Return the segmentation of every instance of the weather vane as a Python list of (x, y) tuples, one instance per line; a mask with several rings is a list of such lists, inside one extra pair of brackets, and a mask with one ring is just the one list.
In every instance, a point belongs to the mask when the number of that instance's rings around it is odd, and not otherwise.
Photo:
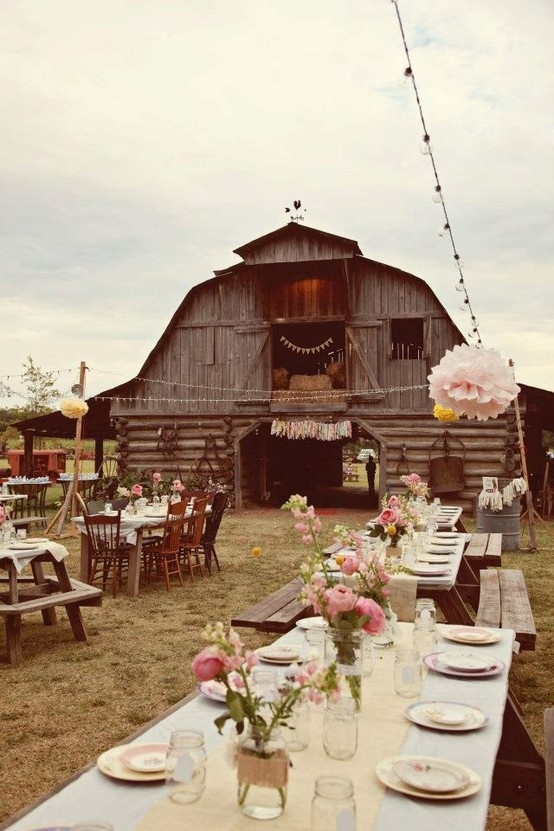
[[(302, 208), (302, 204), (300, 200), (294, 200), (293, 205), (296, 215), (291, 215), (290, 220), (294, 222), (304, 221), (304, 217), (303, 215), (306, 211), (306, 209)], [(285, 211), (287, 213), (291, 213), (292, 209), (286, 206)]]

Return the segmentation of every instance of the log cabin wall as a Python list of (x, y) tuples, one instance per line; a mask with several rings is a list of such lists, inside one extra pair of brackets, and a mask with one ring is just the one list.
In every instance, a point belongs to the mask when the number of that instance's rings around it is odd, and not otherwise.
[[(418, 277), (363, 257), (356, 242), (292, 224), (236, 250), (243, 261), (190, 290), (135, 380), (128, 383), (126, 394), (112, 402), (111, 414), (116, 420), (119, 453), (127, 469), (153, 469), (184, 474), (203, 452), (207, 437), (212, 437), (219, 453), (233, 465), (237, 504), (267, 498), (268, 432), (272, 419), (350, 420), (361, 426), (362, 435), (379, 437), (385, 466), (380, 481), (394, 488), (399, 485), (398, 464), (405, 444), (409, 466), (425, 478), (429, 468), (429, 447), (446, 429), (432, 417), (432, 402), (428, 397), (427, 376), (448, 349), (465, 340), (429, 287)], [(309, 340), (312, 331), (319, 346), (327, 331), (345, 359), (346, 387), (324, 395), (314, 393), (308, 401), (277, 396), (271, 385), (282, 331), (293, 346), (297, 332)], [(502, 460), (508, 440), (507, 421), (502, 418), (484, 423), (464, 420), (446, 427), (466, 445), (466, 486), (453, 500), (469, 509), (485, 475), (507, 476)], [(159, 433), (162, 428), (177, 430), (177, 447), (172, 455), (159, 444)], [(294, 441), (283, 440), (289, 454), (294, 461)]]

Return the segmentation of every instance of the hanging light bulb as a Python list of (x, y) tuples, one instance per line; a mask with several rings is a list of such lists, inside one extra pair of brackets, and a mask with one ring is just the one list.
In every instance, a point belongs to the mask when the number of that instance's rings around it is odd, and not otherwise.
[(445, 237), (443, 236), (447, 235), (450, 230), (450, 226), (448, 222), (439, 230), (438, 235), (441, 237)]
[(472, 315), (471, 320), (474, 327), (478, 327), (479, 325), (478, 321), (477, 320), (474, 315)]
[(425, 134), (422, 139), (422, 143), (420, 146), (420, 153), (423, 155), (428, 155), (431, 153), (430, 142), (430, 136), (427, 134)]
[(466, 290), (465, 289), (464, 281), (463, 277), (461, 277), (456, 285), (456, 291), (462, 292)]
[(466, 311), (468, 310), (469, 301), (467, 297), (466, 297), (463, 302), (460, 306), (460, 310), (465, 312)]
[(441, 187), (442, 186), (439, 185), (435, 186), (434, 193), (432, 197), (432, 201), (436, 203), (442, 203), (443, 199), (442, 196)]

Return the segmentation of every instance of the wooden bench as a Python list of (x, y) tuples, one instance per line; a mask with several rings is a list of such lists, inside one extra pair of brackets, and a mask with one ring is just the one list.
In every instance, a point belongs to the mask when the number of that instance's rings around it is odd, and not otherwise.
[(251, 606), (231, 619), (231, 625), (254, 628), (259, 631), (272, 632), (282, 634), (291, 630), (299, 619), (313, 614), (312, 607), (297, 599), (304, 585), (300, 577), (296, 577), (276, 591)]
[(466, 545), (464, 552), (464, 556), (473, 568), (474, 566), (478, 572), (481, 568), (496, 567), (501, 566), (502, 548), (501, 550), (502, 538), (502, 533), (472, 533), (470, 541)]
[(516, 634), (516, 640), (522, 649), (534, 650), (536, 643), (536, 629), (523, 573), (520, 569), (504, 569), (485, 569), (480, 571), (480, 585), (479, 602), (475, 622), (476, 626), (513, 629)]

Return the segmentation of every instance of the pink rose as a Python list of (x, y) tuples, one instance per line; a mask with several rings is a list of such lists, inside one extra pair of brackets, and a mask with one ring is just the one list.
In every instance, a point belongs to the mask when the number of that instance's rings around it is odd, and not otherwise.
[(395, 507), (395, 508), (400, 506), (400, 500), (398, 496), (394, 495), (393, 495), (389, 498), (388, 503), (388, 507), (392, 508)]
[(141, 485), (139, 484), (134, 484), (131, 489), (131, 493), (133, 496), (142, 497), (143, 489)]
[(350, 576), (359, 571), (360, 561), (357, 556), (347, 556), (342, 564), (341, 569), (345, 575)]
[(178, 491), (176, 492), (181, 492), (185, 490), (185, 487), (179, 479), (175, 479), (172, 484), (174, 490)]
[(351, 611), (355, 607), (357, 596), (351, 589), (341, 584), (337, 584), (333, 588), (325, 590), (325, 596), (329, 617), (334, 618), (344, 612)]
[(223, 663), (217, 654), (215, 654), (210, 647), (207, 647), (196, 655), (191, 664), (192, 671), (199, 681), (206, 681), (213, 680), (223, 668)]
[(161, 474), (158, 472), (154, 472), (152, 475), (152, 477), (153, 483), (157, 484), (160, 482), (161, 478)]
[(379, 634), (384, 630), (386, 621), (385, 615), (381, 607), (375, 601), (370, 598), (360, 597), (357, 601), (355, 608), (356, 612), (361, 615), (369, 616), (369, 621), (362, 627), (365, 632), (369, 634)]
[(393, 507), (389, 508), (384, 508), (378, 518), (377, 523), (384, 526), (391, 525), (396, 525), (400, 517), (400, 513), (398, 509)]

